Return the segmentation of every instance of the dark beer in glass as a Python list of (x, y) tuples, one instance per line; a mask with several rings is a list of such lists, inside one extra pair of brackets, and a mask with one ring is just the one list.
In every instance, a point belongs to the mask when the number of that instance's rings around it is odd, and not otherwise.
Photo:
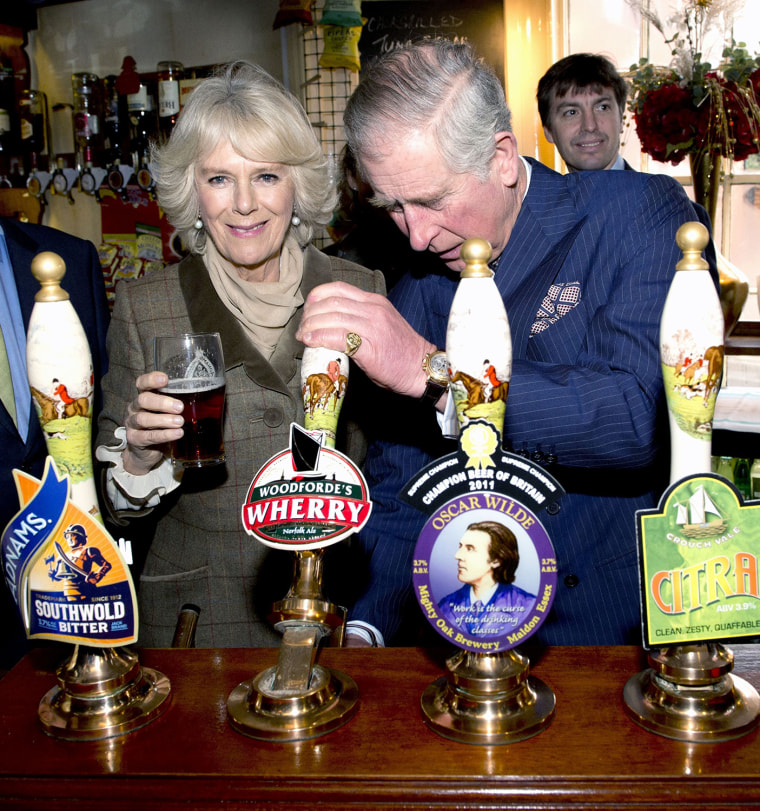
[(220, 339), (217, 333), (212, 334), (184, 335), (168, 338), (156, 338), (156, 369), (167, 374), (170, 382), (160, 391), (183, 402), (184, 436), (172, 443), (172, 457), (175, 463), (187, 467), (200, 467), (224, 463), (223, 420), (225, 393), (224, 366)]

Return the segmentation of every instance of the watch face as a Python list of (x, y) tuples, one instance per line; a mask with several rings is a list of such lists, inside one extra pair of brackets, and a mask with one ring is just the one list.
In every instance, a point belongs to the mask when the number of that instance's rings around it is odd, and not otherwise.
[(426, 370), (430, 379), (443, 385), (448, 384), (448, 367), (446, 355), (442, 350), (438, 350), (430, 355), (427, 359)]
[(447, 374), (447, 359), (444, 353), (434, 353), (431, 357), (429, 363), (431, 370), (440, 374)]

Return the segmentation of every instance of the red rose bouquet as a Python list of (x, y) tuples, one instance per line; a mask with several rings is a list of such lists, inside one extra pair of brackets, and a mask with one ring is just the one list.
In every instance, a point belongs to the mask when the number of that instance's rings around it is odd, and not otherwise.
[(733, 160), (743, 160), (760, 150), (760, 56), (751, 56), (743, 43), (732, 43), (723, 49), (721, 63), (714, 69), (710, 63), (702, 61), (702, 47), (706, 32), (720, 22), (727, 23), (726, 17), (735, 11), (736, 0), (689, 0), (669, 21), (677, 30), (669, 38), (659, 17), (637, 0), (627, 0), (634, 7), (660, 31), (671, 46), (673, 58), (669, 68), (653, 66), (645, 59), (632, 66), (628, 76), (632, 89), (629, 105), (643, 151), (658, 161), (678, 164), (687, 156), (699, 162), (712, 156), (720, 156)]

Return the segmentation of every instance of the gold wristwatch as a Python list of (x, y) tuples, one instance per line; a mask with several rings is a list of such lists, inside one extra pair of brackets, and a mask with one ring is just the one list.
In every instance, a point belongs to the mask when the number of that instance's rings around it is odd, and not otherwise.
[(421, 398), (421, 402), (434, 405), (448, 388), (449, 383), (448, 366), (446, 356), (444, 350), (436, 350), (433, 352), (427, 353), (422, 361), (422, 367), (427, 376), (427, 383), (423, 394)]

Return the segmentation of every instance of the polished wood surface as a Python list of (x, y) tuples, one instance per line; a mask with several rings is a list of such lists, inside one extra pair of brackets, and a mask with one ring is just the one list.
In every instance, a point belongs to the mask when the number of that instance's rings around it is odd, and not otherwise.
[[(36, 717), (39, 700), (55, 684), (54, 669), (61, 657), (48, 650), (30, 654), (0, 681), (0, 807), (30, 809), (203, 809), (374, 809), (493, 808), (540, 809), (760, 809), (760, 746), (758, 729), (739, 739), (718, 744), (690, 744), (659, 737), (636, 726), (623, 711), (622, 691), (627, 679), (646, 666), (641, 650), (631, 647), (549, 649), (532, 665), (531, 673), (551, 687), (557, 696), (556, 714), (549, 728), (531, 739), (503, 746), (475, 746), (448, 741), (428, 729), (421, 720), (420, 697), (426, 686), (443, 674), (443, 653), (411, 649), (327, 649), (320, 651), (319, 663), (349, 673), (360, 686), (359, 713), (348, 724), (324, 737), (297, 743), (262, 743), (236, 733), (227, 722), (226, 699), (236, 685), (276, 662), (277, 650), (141, 650), (141, 664), (160, 670), (172, 680), (172, 704), (164, 715), (144, 728), (122, 737), (98, 742), (66, 742), (45, 736)], [(734, 673), (760, 688), (760, 654), (756, 646), (733, 646), (736, 659)]]

